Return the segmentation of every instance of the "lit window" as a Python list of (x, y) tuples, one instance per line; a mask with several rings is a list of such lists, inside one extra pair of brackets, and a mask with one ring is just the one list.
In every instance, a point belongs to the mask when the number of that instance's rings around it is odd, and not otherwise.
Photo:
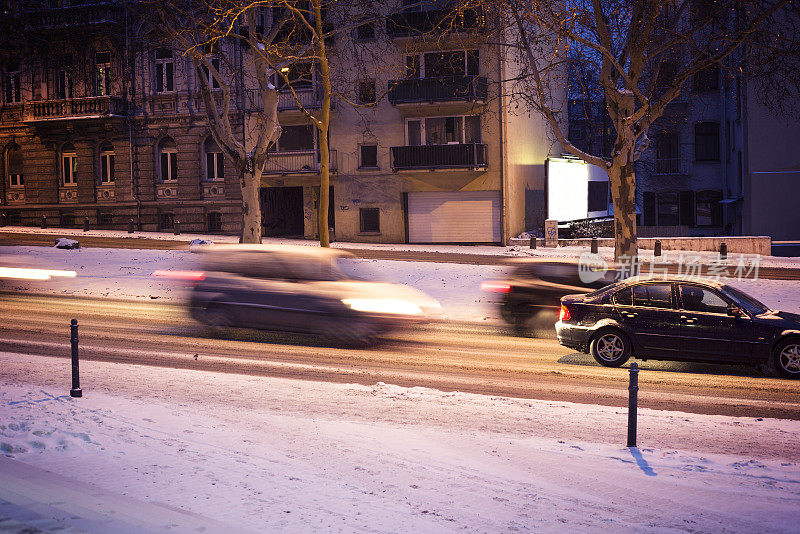
[(102, 184), (109, 184), (114, 183), (115, 177), (115, 154), (113, 144), (106, 142), (100, 146), (100, 159), (101, 181)]
[(224, 178), (224, 160), (222, 152), (213, 138), (208, 138), (204, 145), (206, 159), (205, 166), (206, 173), (205, 175), (207, 180), (219, 180)]
[(77, 156), (74, 145), (67, 143), (62, 148), (62, 185), (67, 186), (73, 186), (77, 184)]
[(18, 145), (14, 144), (7, 150), (7, 167), (9, 170), (9, 187), (20, 187), (24, 186), (23, 155), (22, 148)]
[(95, 55), (96, 63), (96, 95), (102, 96), (111, 94), (111, 56), (109, 52), (102, 52)]
[(176, 181), (178, 179), (177, 164), (177, 149), (175, 141), (168, 137), (161, 140), (159, 144), (159, 177), (162, 182)]

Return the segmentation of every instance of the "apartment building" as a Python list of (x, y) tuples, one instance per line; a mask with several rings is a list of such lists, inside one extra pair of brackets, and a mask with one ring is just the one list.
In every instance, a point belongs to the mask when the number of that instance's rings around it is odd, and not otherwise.
[[(0, 223), (38, 225), (44, 215), (49, 226), (80, 226), (87, 217), (91, 227), (125, 229), (131, 219), (143, 230), (198, 232), (240, 232), (241, 195), (234, 170), (210, 135), (196, 76), (187, 58), (146, 38), (131, 15), (109, 3), (60, 6), (49, 3), (34, 10), (17, 10), (14, 16), (50, 44), (46, 57), (9, 53), (2, 58), (4, 92), (0, 117), (3, 181), (0, 199)], [(502, 80), (512, 79), (514, 66), (506, 51), (487, 43), (483, 33), (486, 23), (480, 12), (467, 10), (445, 36), (425, 37), (445, 13), (436, 3), (424, 8), (415, 3), (408, 9), (340, 36), (332, 42), (331, 63), (351, 61), (352, 50), (380, 45), (386, 52), (372, 74), (352, 81), (354, 96), (364, 108), (335, 98), (329, 134), (332, 167), (329, 224), (338, 240), (396, 243), (403, 242), (502, 243), (544, 219), (544, 160), (557, 152), (540, 117), (511, 112)], [(279, 117), (283, 132), (272, 151), (263, 176), (261, 197), (264, 235), (314, 237), (318, 234), (319, 154), (317, 130), (286, 89), (280, 94)], [(260, 103), (240, 42), (222, 39), (215, 53), (228, 59), (234, 97), (231, 122), (246, 145), (259, 118)], [(304, 107), (312, 111), (321, 107), (321, 93), (314, 64), (292, 64), (288, 76)]]

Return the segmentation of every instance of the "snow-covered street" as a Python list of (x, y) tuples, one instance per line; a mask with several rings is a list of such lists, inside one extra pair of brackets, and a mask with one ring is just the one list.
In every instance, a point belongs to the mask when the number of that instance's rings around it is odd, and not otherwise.
[[(597, 406), (492, 397), (379, 384), (371, 386), (322, 383), (93, 362), (82, 364), (84, 399), (68, 398), (69, 370), (66, 360), (2, 353), (0, 446), (7, 457), (137, 499), (183, 509), (240, 528), (263, 532), (389, 532), (610, 531), (795, 532), (800, 515), (800, 457), (796, 446), (800, 422), (709, 416), (646, 410), (640, 412), (639, 450), (624, 448), (626, 410)], [(785, 443), (785, 455), (765, 454), (760, 445), (780, 450)], [(68, 507), (77, 499), (64, 497), (59, 506)]]

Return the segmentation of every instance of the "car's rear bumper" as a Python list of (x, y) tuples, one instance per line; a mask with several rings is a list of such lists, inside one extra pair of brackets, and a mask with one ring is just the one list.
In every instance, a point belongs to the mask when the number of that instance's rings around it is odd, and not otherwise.
[(588, 352), (588, 345), (592, 330), (586, 327), (574, 324), (566, 323), (558, 320), (555, 325), (558, 340), (560, 344), (573, 349), (584, 352)]

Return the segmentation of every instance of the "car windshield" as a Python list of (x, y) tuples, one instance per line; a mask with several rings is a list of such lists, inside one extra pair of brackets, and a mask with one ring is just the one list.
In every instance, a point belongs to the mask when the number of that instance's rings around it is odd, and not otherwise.
[(770, 308), (754, 298), (731, 286), (726, 285), (724, 288), (727, 293), (741, 304), (742, 304), (759, 314), (765, 313), (771, 310)]

